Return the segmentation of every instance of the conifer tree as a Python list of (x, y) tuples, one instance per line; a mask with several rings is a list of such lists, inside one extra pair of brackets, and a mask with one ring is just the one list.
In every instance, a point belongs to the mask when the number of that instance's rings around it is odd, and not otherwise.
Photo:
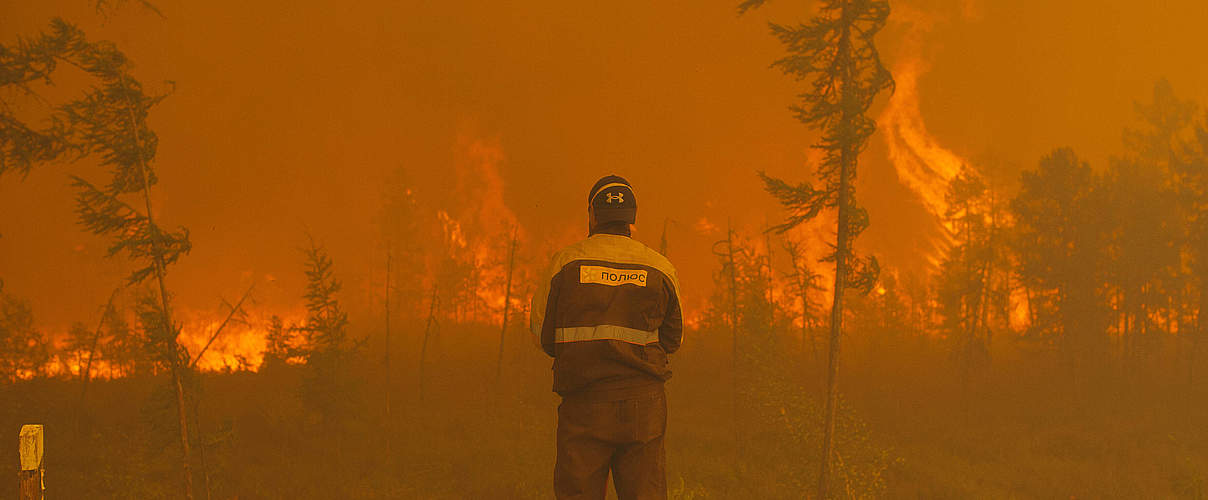
[(1106, 258), (1111, 260), (1104, 273), (1112, 293), (1116, 294), (1117, 330), (1122, 343), (1121, 354), (1127, 359), (1136, 360), (1152, 346), (1160, 326), (1155, 323), (1158, 311), (1175, 309), (1177, 300), (1183, 296), (1179, 284), (1181, 280), (1179, 234), (1183, 229), (1174, 189), (1167, 184), (1169, 177), (1153, 163), (1139, 158), (1113, 159), (1103, 179), (1102, 190)]
[(37, 83), (53, 84), (52, 77), (59, 64), (80, 65), (94, 54), (101, 52), (104, 47), (87, 41), (82, 31), (57, 17), (52, 22), (48, 31), (29, 38), (19, 38), (12, 46), (0, 45), (0, 91), (0, 126), (0, 178), (9, 172), (25, 178), (34, 166), (56, 160), (75, 149), (62, 135), (63, 123), (54, 116), (47, 127), (38, 127), (23, 120), (13, 113), (13, 107), (4, 97), (35, 95), (30, 85)]
[[(1121, 334), (1127, 341), (1126, 347), (1135, 353), (1143, 344), (1142, 339), (1156, 340), (1156, 336), (1148, 334), (1150, 330), (1169, 332), (1195, 330), (1181, 327), (1195, 325), (1200, 307), (1196, 292), (1205, 288), (1205, 272), (1200, 266), (1208, 242), (1201, 232), (1208, 195), (1205, 185), (1204, 148), (1198, 147), (1196, 133), (1198, 106), (1192, 101), (1178, 98), (1168, 80), (1160, 80), (1154, 85), (1151, 101), (1135, 104), (1139, 125), (1125, 130), (1126, 157), (1113, 159), (1106, 177), (1113, 239), (1108, 246), (1119, 263), (1108, 276), (1119, 292)], [(1166, 318), (1167, 325), (1158, 324), (1160, 318)]]
[(390, 244), (384, 249), (392, 261), (391, 270), (386, 279), (390, 283), (391, 297), (390, 310), (399, 312), (407, 321), (422, 321), (427, 310), (422, 306), (427, 296), (424, 286), (425, 278), (428, 274), (425, 243), (432, 239), (428, 233), (432, 228), (424, 226), (421, 222), (427, 215), (410, 183), (405, 169), (399, 167), (388, 179), (382, 192), (383, 201), (375, 218), (382, 240)]
[(157, 136), (146, 124), (149, 109), (162, 100), (166, 95), (147, 95), (140, 83), (131, 76), (129, 60), (111, 44), (85, 42), (83, 34), (69, 25), (55, 24), (56, 33), (64, 33), (69, 61), (89, 74), (98, 82), (81, 97), (58, 108), (54, 116), (56, 140), (69, 145), (76, 159), (94, 155), (109, 172), (109, 180), (99, 187), (79, 176), (72, 176), (72, 186), (77, 190), (76, 209), (80, 225), (94, 234), (112, 238), (109, 256), (124, 253), (139, 266), (128, 279), (132, 285), (154, 277), (159, 300), (153, 311), (162, 318), (148, 323), (159, 329), (149, 337), (159, 344), (154, 348), (166, 356), (176, 394), (186, 498), (192, 498), (189, 445), (182, 366), (188, 358), (184, 348), (178, 344), (179, 326), (173, 322), (166, 280), (167, 266), (174, 263), (191, 249), (187, 229), (168, 231), (157, 224), (151, 201), (151, 190), (158, 180), (152, 167), (157, 145)]
[(1035, 312), (1028, 336), (1055, 345), (1078, 374), (1078, 368), (1093, 355), (1103, 355), (1108, 310), (1099, 291), (1105, 281), (1103, 206), (1101, 180), (1070, 148), (1056, 149), (1042, 159), (1036, 171), (1025, 171), (1021, 178), (1021, 190), (1010, 204), (1015, 219), (1014, 252), (1019, 261), (1017, 272), (1031, 295), (1030, 308)]
[(998, 205), (986, 180), (966, 164), (950, 182), (945, 198), (948, 209), (944, 215), (951, 233), (953, 245), (941, 263), (937, 283), (938, 305), (942, 328), (951, 341), (964, 401), (968, 400), (968, 391), (974, 369), (985, 367), (990, 355), (990, 345), (994, 330), (1006, 324), (1008, 289), (1005, 277), (1006, 256), (998, 243), (1002, 221)]
[(801, 242), (790, 239), (786, 239), (782, 245), (789, 257), (792, 270), (784, 276), (789, 282), (788, 291), (798, 300), (798, 305), (801, 309), (801, 348), (804, 353), (806, 343), (810, 343), (810, 348), (816, 360), (818, 353), (814, 336), (811, 332), (819, 321), (819, 308), (811, 298), (814, 293), (822, 291), (823, 287), (819, 283), (822, 277), (810, 268), (804, 254), (804, 246)]
[[(83, 380), (84, 375), (83, 368), (93, 336), (93, 332), (81, 322), (76, 321), (70, 326), (67, 335), (66, 341), (58, 351), (60, 358), (60, 362), (66, 364), (73, 371), (75, 376)], [(65, 375), (73, 375), (71, 371)], [(66, 359), (61, 358), (66, 355)]]
[(303, 249), (306, 259), (305, 274), (308, 282), (304, 296), (306, 302), (307, 318), (303, 330), (305, 334), (309, 357), (321, 352), (334, 350), (342, 347), (347, 336), (346, 332), (348, 320), (347, 314), (342, 309), (336, 294), (342, 290), (342, 282), (334, 277), (333, 262), (326, 250), (311, 239), (308, 247)]
[(34, 325), (33, 314), (27, 302), (4, 292), (0, 288), (0, 381), (12, 383), (20, 377), (35, 374), (45, 365), (49, 358), (48, 343), (45, 337)]
[(264, 367), (273, 367), (283, 365), (294, 356), (297, 348), (296, 343), (296, 330), (286, 327), (279, 315), (271, 315), (265, 336), (266, 344), (264, 355)]
[[(820, 14), (808, 23), (794, 26), (771, 24), (772, 33), (785, 45), (788, 54), (772, 65), (798, 80), (809, 80), (809, 87), (798, 96), (802, 100), (791, 108), (799, 121), (822, 132), (821, 142), (814, 146), (824, 153), (822, 162), (817, 166), (816, 175), (822, 186), (817, 189), (808, 183), (793, 185), (761, 173), (766, 189), (790, 211), (789, 218), (775, 229), (782, 233), (831, 209), (837, 212), (836, 243), (827, 260), (836, 263), (831, 316), (826, 409), (818, 489), (819, 498), (827, 498), (836, 410), (839, 343), (843, 329), (843, 295), (847, 287), (868, 291), (875, 281), (878, 268), (875, 259), (858, 259), (852, 253), (852, 242), (868, 226), (868, 215), (855, 200), (855, 182), (858, 157), (875, 128), (875, 121), (868, 116), (868, 110), (879, 92), (893, 87), (892, 77), (882, 64), (873, 38), (885, 24), (890, 11), (888, 0), (825, 0), (821, 3)], [(738, 5), (740, 13), (762, 5), (767, 0), (745, 0)]]
[[(735, 249), (735, 232), (727, 223), (727, 239), (716, 241), (713, 246), (713, 254), (720, 260), (721, 268), (715, 281), (719, 282), (715, 290), (727, 290), (728, 299), (716, 301), (717, 305), (723, 303), (728, 304), (728, 311), (719, 316), (727, 317), (732, 341), (731, 358), (731, 385), (732, 423), (737, 453), (741, 459), (742, 447), (742, 442), (740, 434), (739, 411), (739, 334), (740, 322), (738, 289), (739, 271), (738, 261), (747, 255), (742, 248)], [(742, 251), (742, 255), (735, 254)]]
[(299, 329), (303, 336), (302, 357), (305, 361), (305, 371), (300, 390), (303, 404), (317, 416), (323, 431), (335, 439), (337, 459), (342, 453), (341, 432), (358, 416), (359, 379), (353, 370), (354, 356), (364, 343), (363, 339), (352, 343), (348, 336), (348, 314), (343, 310), (337, 295), (342, 289), (342, 282), (335, 277), (332, 259), (323, 247), (310, 238), (308, 246), (304, 248), (307, 284), (304, 296), (307, 315), (305, 323)]
[(108, 362), (111, 375), (115, 373), (123, 376), (127, 376), (147, 372), (147, 355), (142, 349), (141, 341), (132, 331), (122, 311), (113, 307), (105, 321), (104, 343), (99, 346), (99, 356)]
[(192, 499), (189, 445), (182, 366), (188, 355), (176, 341), (180, 330), (172, 319), (169, 293), (165, 282), (166, 268), (190, 249), (187, 230), (166, 231), (156, 224), (151, 202), (151, 189), (158, 181), (152, 166), (158, 139), (146, 124), (147, 111), (166, 95), (148, 95), (130, 73), (131, 62), (110, 42), (89, 42), (81, 30), (59, 19), (53, 20), (48, 33), (18, 41), (14, 47), (0, 47), (0, 88), (13, 88), (30, 92), (28, 84), (37, 81), (50, 82), (56, 67), (63, 62), (86, 72), (96, 83), (76, 99), (54, 109), (46, 128), (37, 129), (13, 117), (7, 105), (0, 108), (0, 175), (11, 171), (25, 176), (34, 165), (61, 159), (98, 158), (100, 165), (109, 169), (110, 180), (99, 187), (79, 176), (71, 176), (76, 193), (78, 222), (89, 232), (113, 238), (108, 255), (124, 253), (140, 266), (128, 278), (132, 285), (153, 276), (158, 286), (158, 303), (151, 312), (163, 315), (157, 320), (143, 323), (161, 329), (148, 337), (159, 343), (152, 348), (166, 353), (175, 388), (186, 498)]
[[(1187, 235), (1185, 242), (1186, 257), (1190, 264), (1193, 286), (1196, 296), (1191, 306), (1195, 312), (1193, 322), (1195, 326), (1191, 358), (1193, 368), (1198, 361), (1198, 356), (1204, 341), (1208, 336), (1208, 267), (1208, 112), (1196, 126), (1194, 140), (1190, 147), (1191, 155), (1179, 166), (1180, 188), (1179, 192), (1185, 212)], [(1194, 379), (1194, 372), (1189, 369), (1189, 378)]]

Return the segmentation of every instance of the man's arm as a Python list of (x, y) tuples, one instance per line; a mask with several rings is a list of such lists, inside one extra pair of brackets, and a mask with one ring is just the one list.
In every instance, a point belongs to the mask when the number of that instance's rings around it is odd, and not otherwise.
[(669, 354), (678, 350), (681, 344), (683, 328), (682, 321), (682, 314), (678, 291), (673, 282), (669, 282), (664, 285), (668, 295), (667, 308), (662, 325), (659, 328), (659, 340), (665, 352)]
[(546, 272), (539, 280), (537, 289), (533, 296), (530, 308), (530, 330), (537, 345), (550, 356), (554, 356), (554, 339), (552, 333), (556, 316), (554, 312), (554, 307), (557, 303), (559, 288), (553, 279), (557, 272), (555, 268), (559, 261), (557, 254), (551, 260)]

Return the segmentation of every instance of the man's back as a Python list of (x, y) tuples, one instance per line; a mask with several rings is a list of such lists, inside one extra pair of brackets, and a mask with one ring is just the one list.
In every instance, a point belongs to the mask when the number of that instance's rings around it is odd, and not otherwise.
[(674, 268), (665, 257), (628, 236), (604, 233), (597, 233), (556, 253), (533, 300), (532, 327), (546, 353), (554, 357), (554, 390), (560, 394), (606, 391), (660, 384), (671, 376), (666, 355), (678, 349), (683, 334), (678, 292), (679, 286)]

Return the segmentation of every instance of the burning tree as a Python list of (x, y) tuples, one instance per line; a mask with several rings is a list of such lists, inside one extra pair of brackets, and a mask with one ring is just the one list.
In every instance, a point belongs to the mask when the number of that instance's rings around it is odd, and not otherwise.
[[(767, 190), (792, 213), (787, 221), (774, 229), (784, 232), (832, 208), (837, 212), (836, 245), (826, 260), (836, 263), (831, 316), (826, 410), (818, 493), (820, 498), (827, 497), (836, 409), (839, 345), (843, 327), (843, 294), (848, 286), (868, 291), (876, 279), (878, 266), (874, 259), (858, 259), (852, 253), (852, 242), (868, 225), (868, 214), (856, 203), (854, 186), (858, 157), (875, 128), (875, 121), (866, 114), (877, 94), (893, 87), (892, 77), (882, 64), (873, 39), (885, 24), (890, 11), (888, 0), (824, 0), (820, 15), (808, 23), (791, 26), (771, 24), (772, 33), (786, 46), (789, 54), (772, 64), (797, 80), (811, 80), (810, 88), (800, 94), (801, 102), (791, 107), (798, 120), (823, 132), (821, 142), (813, 147), (825, 153), (816, 174), (825, 185), (817, 189), (808, 183), (793, 185), (760, 173)], [(762, 5), (767, 0), (745, 0), (738, 5), (740, 13)]]

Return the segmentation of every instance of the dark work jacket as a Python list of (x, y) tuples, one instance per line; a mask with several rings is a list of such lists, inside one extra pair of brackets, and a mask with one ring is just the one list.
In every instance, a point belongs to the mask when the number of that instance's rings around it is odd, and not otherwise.
[(664, 256), (628, 236), (616, 234), (598, 233), (556, 252), (540, 281), (532, 302), (529, 327), (544, 351), (554, 358), (553, 390), (563, 396), (582, 393), (612, 393), (661, 388), (661, 384), (672, 376), (667, 355), (678, 350), (682, 340), (682, 316), (679, 297), (679, 284), (674, 267)]

